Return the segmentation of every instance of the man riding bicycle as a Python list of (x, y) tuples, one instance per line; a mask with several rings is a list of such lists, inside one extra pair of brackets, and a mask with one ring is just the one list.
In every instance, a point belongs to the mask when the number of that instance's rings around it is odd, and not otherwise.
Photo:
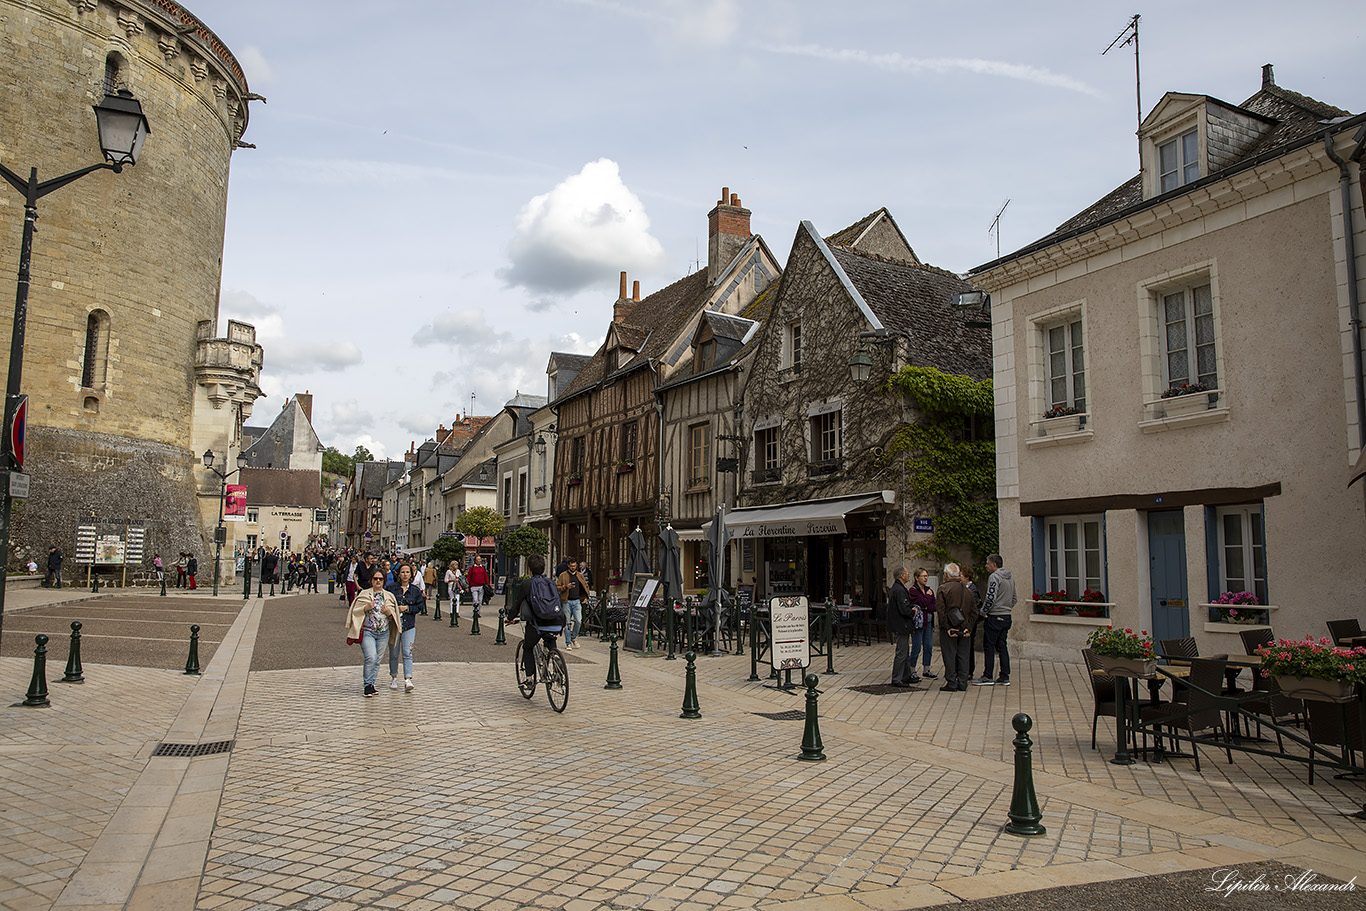
[(557, 651), (557, 637), (563, 630), (563, 620), (555, 621), (536, 617), (532, 604), (533, 587), (542, 591), (546, 586), (555, 597), (555, 603), (559, 603), (558, 594), (552, 581), (545, 575), (546, 561), (542, 555), (534, 554), (526, 558), (531, 577), (521, 583), (518, 590), (509, 603), (516, 606), (516, 616), (509, 610), (509, 621), (514, 623), (519, 620), (526, 621), (527, 625), (524, 638), (526, 645), (522, 650), (525, 677), (534, 679), (536, 675), (534, 646), (538, 637), (549, 651)]

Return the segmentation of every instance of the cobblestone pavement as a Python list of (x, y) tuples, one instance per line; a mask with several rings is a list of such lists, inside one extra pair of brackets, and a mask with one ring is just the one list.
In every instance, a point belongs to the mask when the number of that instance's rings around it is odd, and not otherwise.
[[(360, 699), (355, 649), (338, 665), (252, 670), (252, 650), (333, 633), (341, 615), (321, 596), (247, 605), (201, 680), (163, 671), (94, 667), (99, 684), (56, 693), (52, 710), (4, 709), (0, 753), (14, 754), (0, 777), (0, 906), (18, 910), (54, 908), (347, 909), (759, 909), (785, 911), (913, 908), (1028, 893), (1016, 907), (1082, 907), (1104, 892), (1034, 890), (1273, 861), (1345, 880), (1359, 875), (1366, 857), (1364, 824), (1348, 817), (1366, 793), (1359, 782), (1319, 778), (1308, 788), (1303, 766), (1234, 753), (1234, 764), (1207, 748), (1199, 775), (1189, 761), (1111, 766), (1113, 727), (1102, 718), (1099, 751), (1090, 750), (1090, 686), (1077, 667), (1017, 661), (1014, 686), (948, 694), (929, 687), (882, 696), (851, 689), (887, 680), (890, 645), (839, 648), (836, 677), (822, 674), (821, 723), (827, 762), (798, 762), (803, 722), (764, 716), (802, 708), (803, 698), (748, 681), (748, 657), (698, 659), (699, 720), (680, 719), (685, 663), (621, 653), (622, 691), (604, 690), (608, 647), (588, 638), (572, 656), (569, 709), (557, 716), (539, 690), (530, 701), (517, 694), (511, 665), (512, 646), (473, 645), (420, 628), (419, 640), (492, 657), (420, 663), (416, 690)], [(1011, 798), (1010, 716), (1023, 709), (1035, 718), (1036, 779), (1047, 835), (1024, 840), (1001, 832)], [(233, 752), (190, 759), (148, 759), (157, 741), (200, 743), (236, 738)], [(1324, 907), (1312, 893), (1268, 896), (1261, 905), (1231, 905), (1214, 896), (1170, 907)], [(5, 657), (0, 674), (9, 691), (22, 693), (26, 663)], [(317, 611), (337, 613), (320, 631)], [(1355, 892), (1334, 907), (1360, 906)], [(1209, 879), (1200, 871), (1177, 890)]]

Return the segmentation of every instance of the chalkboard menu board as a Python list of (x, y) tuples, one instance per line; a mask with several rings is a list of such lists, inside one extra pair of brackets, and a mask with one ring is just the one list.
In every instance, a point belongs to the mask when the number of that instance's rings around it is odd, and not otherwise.
[(750, 584), (746, 584), (737, 586), (737, 602), (738, 608), (742, 615), (747, 615), (753, 603), (754, 593), (754, 585)]
[(640, 651), (644, 650), (647, 619), (647, 607), (643, 605), (632, 605), (628, 611), (624, 646), (627, 650)]

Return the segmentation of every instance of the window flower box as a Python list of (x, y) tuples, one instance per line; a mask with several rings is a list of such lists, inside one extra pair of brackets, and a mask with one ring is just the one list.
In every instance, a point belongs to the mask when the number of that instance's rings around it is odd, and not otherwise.
[(572, 474), (567, 478), (567, 483), (570, 487), (581, 485), (583, 479), (581, 474)]
[(1056, 436), (1062, 434), (1079, 432), (1086, 415), (1079, 414), (1069, 414), (1040, 420), (1038, 424), (1040, 436)]
[[(1074, 616), (1090, 618), (1105, 618), (1110, 616), (1116, 603), (1097, 600), (1088, 600), (1076, 601), (1063, 598), (1052, 598), (1048, 595), (1061, 594), (1065, 597), (1066, 593), (1050, 593), (1035, 596), (1033, 614), (1052, 616)], [(1101, 594), (1095, 591), (1095, 595)]]
[(1165, 417), (1171, 418), (1187, 416), (1209, 410), (1211, 406), (1211, 390), (1206, 384), (1200, 383), (1193, 384), (1183, 383), (1178, 386), (1172, 386), (1160, 395)]
[(616, 474), (626, 474), (634, 471), (635, 463), (626, 461), (617, 462), (616, 469)]

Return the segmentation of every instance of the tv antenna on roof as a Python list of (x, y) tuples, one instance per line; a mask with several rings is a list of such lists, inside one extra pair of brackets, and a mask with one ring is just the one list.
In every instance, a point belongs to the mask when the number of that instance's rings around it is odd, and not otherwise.
[(1121, 32), (1101, 54), (1104, 55), (1117, 46), (1123, 47), (1132, 43), (1134, 50), (1137, 114), (1138, 125), (1141, 129), (1142, 117), (1139, 40), (1139, 26), (1140, 14), (1134, 14)]
[(996, 248), (997, 258), (1000, 258), (1000, 220), (1003, 213), (1011, 200), (1008, 198), (994, 218), (988, 231), (989, 234), (995, 234), (996, 238)]

